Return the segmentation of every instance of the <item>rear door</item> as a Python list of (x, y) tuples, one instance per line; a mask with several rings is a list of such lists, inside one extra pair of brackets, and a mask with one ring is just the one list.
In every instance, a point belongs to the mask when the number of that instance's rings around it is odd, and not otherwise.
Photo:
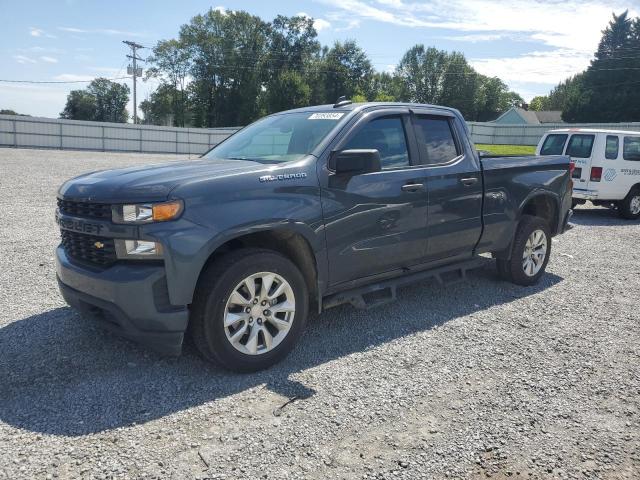
[(564, 154), (568, 155), (575, 164), (575, 169), (573, 174), (574, 186), (574, 190), (579, 191), (583, 190), (588, 191), (593, 188), (590, 184), (591, 176), (591, 171), (596, 134), (574, 133), (569, 136)]
[(422, 164), (426, 167), (425, 171), (428, 197), (427, 230), (428, 239), (426, 260), (431, 263), (455, 258), (471, 256), (482, 230), (482, 179), (477, 159), (471, 148), (464, 130), (459, 124), (460, 120), (455, 115), (438, 110), (414, 108), (411, 116)]

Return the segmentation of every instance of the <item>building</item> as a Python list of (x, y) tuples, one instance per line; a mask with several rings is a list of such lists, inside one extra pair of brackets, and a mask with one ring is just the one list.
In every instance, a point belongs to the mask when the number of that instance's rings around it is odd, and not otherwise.
[(537, 111), (527, 110), (517, 107), (512, 107), (495, 120), (492, 122), (500, 124), (532, 125), (536, 125), (552, 123), (564, 123), (561, 117), (562, 111)]

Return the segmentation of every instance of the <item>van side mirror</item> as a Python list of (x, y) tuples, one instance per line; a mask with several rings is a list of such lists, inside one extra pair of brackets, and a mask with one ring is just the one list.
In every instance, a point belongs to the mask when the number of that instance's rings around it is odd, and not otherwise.
[(352, 149), (332, 152), (328, 164), (328, 168), (338, 174), (348, 174), (352, 175), (376, 172), (381, 171), (381, 163), (379, 151), (376, 149)]

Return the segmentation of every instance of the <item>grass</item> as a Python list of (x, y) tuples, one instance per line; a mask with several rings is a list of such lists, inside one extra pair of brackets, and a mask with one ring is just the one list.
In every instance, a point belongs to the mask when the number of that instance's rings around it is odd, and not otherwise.
[(476, 144), (476, 148), (479, 150), (484, 150), (496, 155), (534, 155), (536, 146), (516, 145), (500, 145), (480, 144)]

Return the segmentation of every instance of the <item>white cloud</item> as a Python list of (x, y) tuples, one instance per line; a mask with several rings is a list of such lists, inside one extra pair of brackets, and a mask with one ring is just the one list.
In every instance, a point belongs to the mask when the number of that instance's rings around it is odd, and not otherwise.
[(619, 13), (627, 9), (632, 17), (640, 15), (640, 7), (634, 2), (626, 3), (622, 0), (577, 0), (561, 2), (554, 0), (432, 0), (428, 2), (413, 0), (318, 0), (336, 9), (327, 14), (328, 18), (348, 16), (353, 19), (376, 21), (405, 27), (455, 31), (460, 33), (437, 38), (465, 42), (482, 42), (497, 41), (530, 43), (540, 45), (527, 54), (502, 58), (471, 58), (470, 62), (481, 73), (501, 78), (511, 85), (520, 82), (535, 82), (546, 85), (553, 85), (581, 71), (587, 67), (601, 37), (601, 32), (606, 26), (613, 12)]
[(39, 28), (34, 27), (30, 27), (29, 30), (30, 35), (34, 37), (42, 37), (51, 38), (53, 39), (58, 38), (54, 35), (50, 34)]
[(58, 59), (54, 57), (46, 56), (41, 56), (40, 59), (41, 60), (44, 62), (49, 63), (58, 63)]
[(86, 29), (74, 27), (57, 27), (57, 29), (64, 32), (80, 34), (95, 34), (112, 35), (116, 35), (134, 37), (143, 37), (147, 35), (139, 32), (133, 32), (107, 28), (97, 29)]
[(73, 82), (90, 81), (97, 77), (94, 75), (70, 74), (60, 74), (53, 77), (54, 81), (67, 82)]
[(522, 82), (546, 84), (552, 86), (569, 77), (587, 68), (590, 61), (591, 55), (565, 49), (545, 52), (532, 52), (525, 55), (502, 58), (496, 58), (474, 59), (469, 62), (480, 73), (491, 76), (496, 76), (509, 83)]
[(223, 6), (217, 6), (212, 9), (212, 10), (217, 11), (224, 15), (227, 11), (227, 8)]
[(13, 57), (17, 62), (21, 64), (26, 64), (28, 63), (33, 64), (38, 62), (34, 59), (30, 57), (23, 55), (13, 55)]
[(310, 15), (304, 12), (298, 12), (295, 16), (299, 16), (312, 19), (313, 20), (314, 28), (315, 28), (317, 32), (321, 32), (322, 30), (326, 30), (330, 28), (331, 28), (331, 23), (328, 21), (324, 19), (318, 18), (314, 18)]

